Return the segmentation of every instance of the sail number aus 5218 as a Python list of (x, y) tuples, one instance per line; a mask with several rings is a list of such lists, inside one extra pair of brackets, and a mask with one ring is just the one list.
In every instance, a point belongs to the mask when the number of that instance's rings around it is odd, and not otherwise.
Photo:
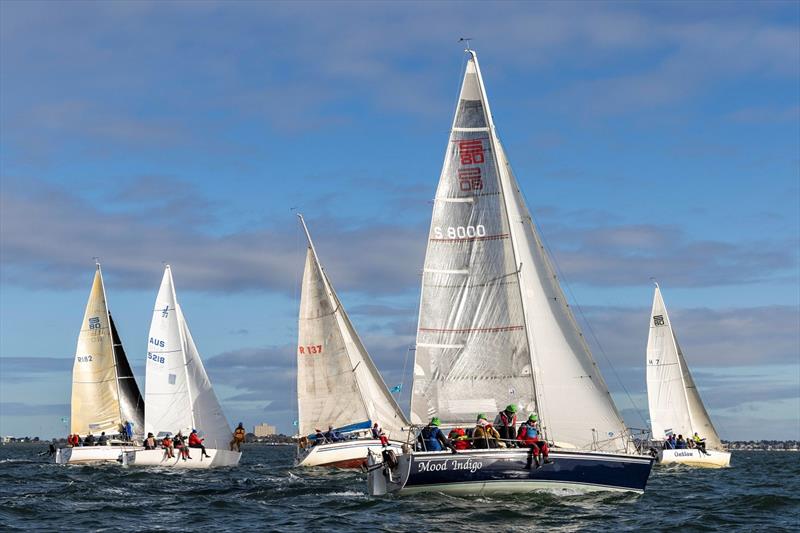
[(480, 224), (476, 226), (469, 225), (467, 226), (450, 226), (445, 228), (438, 226), (433, 227), (434, 238), (438, 239), (442, 239), (446, 238), (451, 239), (460, 239), (480, 237), (486, 236), (486, 230), (484, 225)]
[(306, 354), (310, 355), (321, 354), (323, 351), (323, 345), (302, 345), (298, 346), (299, 354)]

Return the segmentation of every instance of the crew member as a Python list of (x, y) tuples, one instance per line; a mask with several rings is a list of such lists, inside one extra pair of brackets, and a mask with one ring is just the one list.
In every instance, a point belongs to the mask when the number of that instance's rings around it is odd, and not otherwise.
[(517, 421), (516, 414), (517, 408), (515, 404), (510, 404), (503, 411), (499, 412), (494, 421), (494, 426), (502, 439), (505, 440), (507, 445), (511, 446), (513, 441), (516, 439), (516, 425)]
[(525, 468), (530, 469), (534, 460), (537, 468), (541, 467), (543, 463), (552, 463), (549, 459), (549, 448), (546, 442), (539, 437), (538, 420), (538, 415), (531, 413), (527, 421), (520, 425), (517, 438), (524, 447), (528, 447), (529, 451)]
[(238, 451), (241, 452), (240, 447), (244, 441), (246, 436), (246, 432), (241, 421), (235, 430), (234, 430), (233, 434), (233, 438), (229, 445), (230, 450), (233, 451), (235, 446), (237, 452)]

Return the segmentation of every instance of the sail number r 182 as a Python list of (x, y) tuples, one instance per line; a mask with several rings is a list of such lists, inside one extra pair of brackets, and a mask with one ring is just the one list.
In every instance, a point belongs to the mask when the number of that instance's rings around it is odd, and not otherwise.
[(480, 237), (486, 236), (486, 230), (484, 225), (480, 224), (476, 226), (469, 225), (467, 226), (451, 226), (444, 228), (437, 226), (434, 227), (434, 238), (438, 239), (442, 239), (446, 238), (451, 239), (460, 239)]

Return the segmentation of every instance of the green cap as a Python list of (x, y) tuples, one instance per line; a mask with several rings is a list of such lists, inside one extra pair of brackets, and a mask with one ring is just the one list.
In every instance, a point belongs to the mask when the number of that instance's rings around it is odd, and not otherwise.
[(535, 413), (531, 413), (528, 418), (529, 421), (538, 421), (538, 417)]
[(477, 420), (488, 420), (487, 416), (483, 413), (479, 413), (477, 417)]
[(516, 405), (512, 404), (509, 404), (505, 409), (505, 411), (513, 414), (516, 413), (517, 409)]
[(441, 425), (441, 420), (437, 417), (433, 417), (431, 420), (430, 424), (437, 427)]

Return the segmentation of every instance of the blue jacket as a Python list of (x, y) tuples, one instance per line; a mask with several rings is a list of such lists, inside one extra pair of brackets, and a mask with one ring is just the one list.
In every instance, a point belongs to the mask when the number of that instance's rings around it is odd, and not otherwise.
[(441, 451), (444, 449), (442, 443), (446, 442), (446, 438), (440, 429), (435, 426), (428, 425), (423, 428), (419, 437), (423, 443), (425, 451)]

